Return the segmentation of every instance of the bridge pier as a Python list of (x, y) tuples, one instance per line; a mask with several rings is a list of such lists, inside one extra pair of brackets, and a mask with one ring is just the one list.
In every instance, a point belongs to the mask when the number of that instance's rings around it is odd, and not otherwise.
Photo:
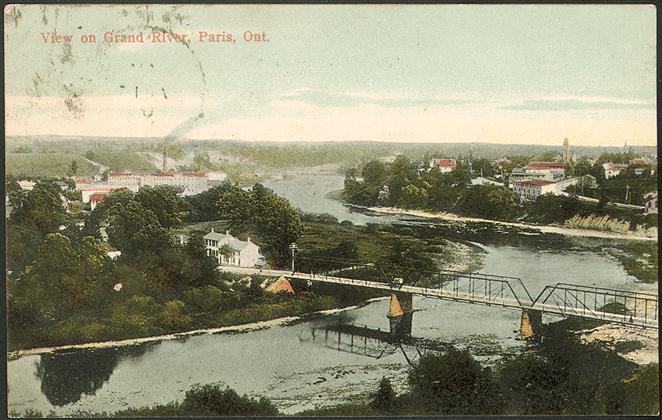
[(542, 312), (538, 310), (528, 309), (524, 309), (521, 316), (520, 331), (520, 335), (522, 338), (535, 340), (539, 339), (541, 334), (542, 328)]
[(397, 338), (411, 337), (413, 314), (413, 295), (408, 293), (392, 293), (389, 306), (389, 310), (387, 316), (389, 320), (391, 336)]

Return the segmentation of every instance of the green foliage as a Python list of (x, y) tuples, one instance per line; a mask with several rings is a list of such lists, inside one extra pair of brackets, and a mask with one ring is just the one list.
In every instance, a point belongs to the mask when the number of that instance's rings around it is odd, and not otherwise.
[(23, 229), (35, 231), (43, 235), (57, 230), (60, 225), (64, 224), (67, 220), (66, 211), (60, 197), (60, 188), (54, 184), (38, 181), (33, 189), (24, 194), (12, 196), (16, 201), (11, 203), (13, 209), (10, 216), (9, 223), (17, 226)]
[(600, 155), (598, 160), (601, 162), (610, 162), (622, 164), (627, 164), (630, 160), (635, 159), (641, 157), (641, 154), (636, 153), (632, 151), (625, 152), (605, 152)]
[(256, 400), (245, 395), (240, 397), (235, 391), (228, 388), (223, 390), (217, 386), (209, 385), (205, 385), (188, 391), (182, 404), (181, 408), (184, 412), (198, 415), (215, 416), (273, 416), (278, 414), (278, 410), (266, 399), (262, 398)]
[(275, 416), (279, 414), (278, 410), (269, 400), (264, 398), (254, 399), (246, 395), (240, 396), (233, 390), (229, 388), (222, 388), (218, 385), (208, 384), (196, 386), (186, 392), (185, 397), (183, 401), (141, 408), (125, 410), (111, 414), (115, 417), (142, 417), (146, 416), (163, 417), (207, 417), (230, 416), (234, 417), (247, 416)]
[(107, 211), (107, 220), (108, 226), (107, 230), (109, 243), (126, 255), (133, 256), (150, 251), (154, 252), (168, 246), (167, 245), (170, 241), (167, 233), (163, 226), (161, 226), (157, 217), (153, 211), (145, 208), (138, 201), (131, 201), (125, 205), (110, 207)]
[(378, 160), (372, 160), (363, 167), (362, 176), (364, 180), (367, 184), (374, 185), (381, 185), (387, 175), (387, 171), (384, 163)]
[(638, 369), (631, 375), (616, 383), (610, 385), (606, 390), (607, 398), (606, 413), (614, 415), (659, 415), (660, 408), (659, 391), (659, 364), (649, 364)]
[(604, 414), (610, 399), (606, 391), (612, 386), (633, 371), (635, 365), (621, 358), (614, 352), (596, 345), (581, 343), (576, 335), (566, 330), (562, 323), (544, 325), (543, 339), (534, 353), (523, 353), (504, 361), (499, 371), (501, 389), (508, 402), (507, 413), (526, 415), (575, 415)]
[(384, 377), (380, 381), (378, 390), (373, 399), (371, 406), (375, 409), (381, 412), (388, 413), (391, 408), (393, 407), (396, 395), (389, 380)]
[(489, 185), (476, 185), (463, 190), (455, 207), (459, 213), (465, 215), (497, 220), (512, 220), (516, 218), (519, 212), (517, 196), (509, 189), (504, 187)]
[(390, 254), (377, 260), (377, 265), (383, 268), (394, 277), (403, 277), (406, 284), (411, 284), (415, 283), (424, 278), (429, 277), (430, 273), (436, 271), (436, 266), (434, 262), (424, 251), (422, 244), (418, 242), (404, 239), (398, 239), (393, 242)]
[(82, 157), (75, 154), (62, 154), (58, 153), (46, 154), (16, 153), (9, 153), (6, 155), (5, 166), (6, 174), (22, 177), (63, 177), (67, 176), (70, 169), (72, 159), (76, 161), (78, 166), (77, 170), (77, 174), (83, 176), (89, 176), (93, 175), (97, 172), (97, 168)]
[(158, 168), (148, 160), (139, 154), (125, 151), (114, 151), (98, 150), (94, 152), (94, 161), (98, 162), (108, 167), (113, 171), (123, 171), (146, 172), (156, 171)]
[(154, 187), (144, 186), (135, 194), (135, 200), (139, 202), (144, 208), (153, 211), (162, 227), (166, 228), (170, 228), (178, 226), (182, 223), (184, 212), (188, 209), (188, 205), (177, 193), (177, 189), (171, 186), (155, 186)]
[(77, 175), (79, 166), (77, 161), (75, 159), (73, 160), (72, 160), (69, 166), (67, 173), (68, 176), (73, 176)]
[(539, 196), (536, 200), (528, 209), (528, 216), (531, 220), (542, 223), (561, 223), (577, 214), (580, 214), (581, 208), (577, 197), (561, 196), (548, 193)]
[(483, 367), (466, 351), (452, 349), (442, 355), (425, 355), (413, 366), (409, 373), (409, 382), (411, 391), (415, 398), (420, 400), (422, 408), (426, 414), (461, 415), (476, 414), (484, 415), (499, 414), (503, 411), (502, 397), (489, 369)]
[(224, 219), (229, 221), (230, 228), (235, 232), (255, 232), (258, 236), (260, 247), (274, 265), (279, 266), (285, 265), (289, 259), (289, 244), (296, 241), (302, 233), (303, 229), (298, 213), (287, 200), (281, 198), (260, 184), (255, 184), (251, 191), (245, 191), (235, 184), (226, 183), (211, 189), (189, 199), (191, 207), (190, 220), (203, 221)]

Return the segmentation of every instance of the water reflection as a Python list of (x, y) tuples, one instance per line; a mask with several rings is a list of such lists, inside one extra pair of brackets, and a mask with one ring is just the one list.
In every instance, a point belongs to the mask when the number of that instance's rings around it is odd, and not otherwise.
[(365, 325), (339, 323), (337, 324), (314, 327), (309, 330), (309, 335), (299, 337), (300, 341), (314, 343), (321, 346), (341, 352), (356, 354), (376, 359), (397, 353), (401, 353), (406, 361), (411, 365), (418, 357), (430, 353), (447, 352), (454, 344), (450, 342), (445, 342), (417, 337), (395, 337), (388, 332), (379, 328), (372, 328)]
[(37, 365), (36, 376), (41, 382), (41, 391), (52, 405), (59, 407), (79, 401), (83, 395), (94, 395), (109, 379), (121, 359), (128, 357), (140, 357), (149, 351), (155, 345), (140, 345), (142, 346), (102, 349), (94, 349), (64, 353), (46, 354), (40, 356), (40, 360)]

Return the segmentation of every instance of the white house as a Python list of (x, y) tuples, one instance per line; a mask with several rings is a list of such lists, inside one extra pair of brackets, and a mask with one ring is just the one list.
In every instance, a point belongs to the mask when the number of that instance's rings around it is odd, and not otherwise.
[(511, 187), (514, 192), (518, 194), (521, 200), (526, 201), (534, 201), (541, 195), (548, 193), (554, 193), (556, 189), (555, 184), (551, 182), (542, 180), (520, 180), (511, 182)]
[[(251, 242), (250, 238), (246, 241), (241, 241), (230, 235), (228, 230), (225, 234), (217, 233), (212, 228), (211, 232), (204, 236), (205, 246), (207, 251), (207, 255), (215, 257), (219, 264), (243, 267), (250, 267), (261, 266), (265, 264), (266, 260), (264, 256), (260, 254), (258, 246)], [(229, 250), (230, 255), (226, 255)]]

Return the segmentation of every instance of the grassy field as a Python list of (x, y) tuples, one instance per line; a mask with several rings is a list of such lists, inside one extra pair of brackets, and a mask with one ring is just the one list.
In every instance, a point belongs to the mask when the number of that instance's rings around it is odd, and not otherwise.
[(123, 170), (139, 172), (150, 172), (159, 169), (145, 158), (137, 153), (129, 152), (95, 152), (93, 160), (107, 166), (112, 170), (123, 171)]
[(6, 174), (10, 175), (28, 177), (64, 177), (69, 175), (68, 173), (72, 160), (76, 161), (78, 165), (77, 175), (88, 176), (94, 175), (97, 171), (97, 168), (83, 157), (75, 154), (39, 154), (17, 153), (7, 153), (5, 163)]

